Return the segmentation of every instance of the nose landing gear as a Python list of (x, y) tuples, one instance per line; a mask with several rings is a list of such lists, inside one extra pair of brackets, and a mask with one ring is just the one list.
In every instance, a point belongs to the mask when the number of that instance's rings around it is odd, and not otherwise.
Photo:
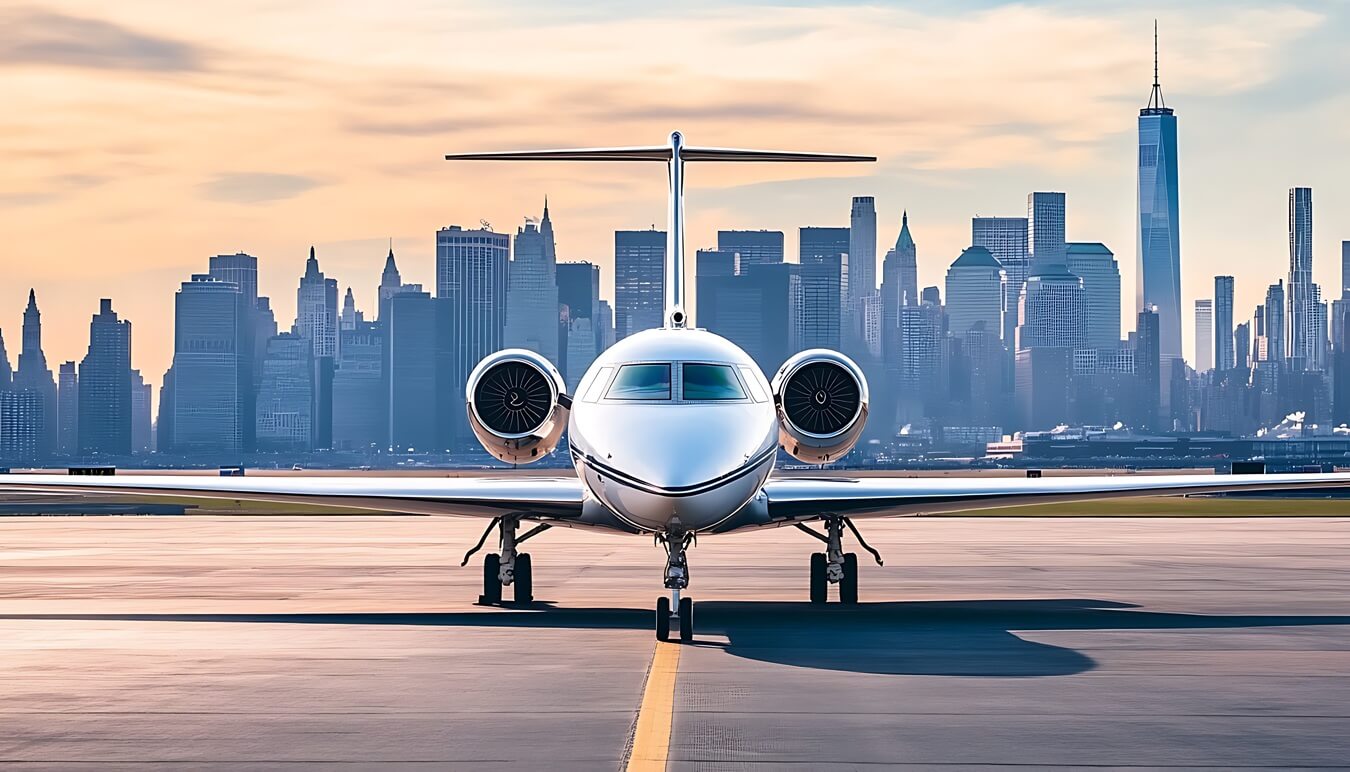
[(476, 545), (465, 554), (461, 566), (467, 565), (470, 557), (481, 549), (494, 528), (499, 530), (500, 553), (490, 553), (485, 557), (483, 565), (483, 590), (478, 602), (483, 605), (494, 605), (502, 602), (502, 587), (513, 586), (513, 598), (516, 603), (528, 603), (533, 601), (532, 561), (529, 553), (519, 552), (517, 548), (524, 541), (551, 527), (549, 524), (540, 524), (521, 535), (517, 536), (517, 531), (521, 523), (521, 517), (501, 517), (493, 519)]
[(856, 553), (844, 553), (842, 545), (843, 531), (846, 526), (851, 531), (862, 547), (871, 553), (878, 565), (884, 565), (880, 554), (865, 542), (858, 530), (849, 519), (841, 517), (825, 517), (826, 534), (822, 534), (801, 523), (796, 524), (797, 528), (827, 544), (827, 551), (823, 553), (812, 553), (810, 567), (810, 601), (815, 604), (825, 604), (828, 600), (828, 586), (836, 583), (839, 587), (839, 603), (847, 605), (856, 604), (858, 600), (858, 566)]
[(689, 577), (686, 549), (695, 540), (692, 533), (682, 533), (658, 534), (656, 538), (665, 547), (667, 554), (664, 585), (671, 593), (669, 597), (664, 596), (657, 599), (655, 616), (657, 641), (670, 641), (672, 620), (677, 623), (679, 639), (684, 643), (692, 641), (694, 632), (693, 603), (691, 598), (681, 596), (681, 591), (688, 587)]

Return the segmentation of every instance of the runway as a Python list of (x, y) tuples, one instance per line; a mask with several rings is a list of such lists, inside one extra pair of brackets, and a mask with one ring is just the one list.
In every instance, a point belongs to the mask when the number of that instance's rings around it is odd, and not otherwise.
[(887, 559), (880, 568), (861, 553), (861, 604), (853, 609), (805, 604), (808, 555), (818, 544), (792, 529), (702, 539), (690, 555), (698, 631), (696, 644), (678, 648), (661, 714), (661, 662), (650, 628), (663, 556), (649, 539), (554, 529), (530, 542), (538, 603), (523, 611), (475, 607), (481, 568), (457, 565), (482, 528), (478, 521), (389, 517), (93, 517), (0, 519), (0, 765), (29, 769), (618, 769), (629, 761), (636, 726), (668, 726), (662, 766), (673, 770), (1090, 768), (1339, 769), (1350, 761), (1350, 518), (1192, 519), (922, 519), (864, 523), (864, 533)]

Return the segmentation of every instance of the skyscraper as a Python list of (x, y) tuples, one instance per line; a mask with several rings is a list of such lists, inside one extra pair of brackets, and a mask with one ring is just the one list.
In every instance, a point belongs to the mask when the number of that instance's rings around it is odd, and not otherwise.
[(1064, 263), (1037, 263), (1026, 283), (1021, 304), (1017, 346), (1018, 350), (1039, 347), (1081, 348), (1085, 343), (1084, 306), (1085, 300), (1082, 280), (1068, 271)]
[(37, 392), (29, 389), (2, 389), (0, 393), (0, 463), (26, 462), (30, 463), (38, 459), (38, 433), (41, 426), (41, 414), (40, 397)]
[(100, 311), (91, 320), (89, 349), (79, 367), (79, 445), (82, 453), (123, 456), (132, 452), (131, 357), (131, 322), (118, 318), (110, 299), (100, 299)]
[(331, 425), (332, 415), (331, 394), (332, 376), (338, 341), (338, 287), (336, 279), (326, 277), (320, 269), (312, 246), (297, 292), (297, 317), (291, 332), (311, 342), (315, 375), (312, 385), (315, 404), (311, 414), (311, 428), (314, 433), (312, 446), (316, 448), (331, 448)]
[(1251, 363), (1250, 349), (1251, 343), (1251, 325), (1248, 321), (1236, 326), (1234, 337), (1234, 352), (1235, 369), (1240, 372), (1244, 372), (1250, 369)]
[(1262, 307), (1264, 314), (1262, 327), (1264, 332), (1264, 355), (1262, 361), (1274, 363), (1278, 368), (1286, 365), (1286, 337), (1285, 332), (1286, 294), (1284, 284), (1282, 280), (1268, 287), (1265, 302)]
[(1109, 349), (1119, 347), (1121, 342), (1121, 295), (1119, 267), (1112, 252), (1101, 243), (1070, 243), (1067, 247), (1068, 271), (1082, 279), (1084, 288), (1085, 346), (1096, 349)]
[[(437, 325), (444, 325), (444, 333), (435, 337), (443, 362), (440, 383), (446, 391), (440, 397), (449, 404), (466, 405), (464, 388), (469, 372), (486, 356), (503, 348), (510, 236), (487, 229), (465, 230), (456, 225), (437, 232), (437, 299), (443, 301), (446, 317), (437, 319)], [(470, 439), (465, 410), (449, 411), (440, 418), (443, 424), (439, 436), (443, 448)], [(398, 354), (398, 345), (396, 340), (392, 348)]]
[(906, 305), (916, 305), (920, 302), (917, 275), (917, 249), (908, 226), (907, 210), (902, 213), (902, 225), (893, 248), (895, 264), (894, 271), (896, 297), (891, 299), (883, 298), (883, 307), (889, 303), (897, 303), (901, 306)]
[(21, 350), (18, 357), (18, 368), (14, 371), (13, 388), (17, 390), (31, 390), (39, 395), (38, 403), (41, 416), (41, 428), (37, 437), (37, 454), (39, 458), (45, 458), (55, 451), (58, 426), (58, 406), (55, 382), (52, 373), (47, 364), (42, 347), (41, 314), (36, 302), (34, 290), (30, 289), (28, 303), (23, 315)]
[(1350, 240), (1344, 240), (1341, 244), (1341, 261), (1342, 283), (1341, 299), (1350, 299)]
[(356, 312), (351, 326), (340, 330), (339, 353), (333, 379), (333, 448), (343, 450), (364, 450), (387, 446), (387, 431), (384, 425), (387, 415), (383, 372), (384, 322), (367, 322)]
[(1028, 219), (1024, 217), (974, 217), (972, 221), (972, 245), (986, 248), (1006, 271), (1005, 296), (1005, 315), (1002, 336), (1004, 343), (1010, 349), (1015, 348), (1015, 338), (1021, 294), (1029, 271)]
[(12, 370), (7, 351), (6, 350), (2, 331), (0, 331), (0, 390), (7, 390), (11, 388), (12, 384)]
[(756, 230), (720, 230), (717, 236), (717, 251), (734, 252), (740, 255), (741, 266), (770, 263), (784, 263), (784, 234), (780, 231)]
[(524, 348), (539, 353), (558, 366), (562, 366), (559, 345), (559, 304), (556, 274), (556, 248), (548, 206), (546, 200), (539, 224), (528, 222), (518, 230), (514, 244), (514, 257), (509, 266), (504, 342), (505, 347)]
[[(596, 356), (605, 346), (603, 338), (604, 326), (600, 317), (600, 268), (588, 262), (558, 263), (556, 271), (560, 312), (566, 311), (560, 331), (559, 348), (562, 360), (560, 370), (570, 385), (575, 374), (577, 383)], [(589, 340), (574, 340), (578, 336), (589, 336)]]
[(1041, 265), (1066, 264), (1067, 260), (1067, 249), (1065, 219), (1065, 194), (1061, 192), (1034, 192), (1028, 195), (1028, 204), (1027, 231), (1029, 252), (1033, 267)]
[(240, 406), (241, 444), (244, 452), (254, 448), (255, 414), (255, 400), (268, 339), (276, 334), (275, 319), (271, 311), (269, 298), (258, 296), (257, 258), (242, 252), (230, 255), (217, 255), (209, 258), (208, 274), (214, 279), (235, 284), (239, 288), (237, 298), (240, 309), (238, 313), (239, 330), (238, 353), (241, 363), (241, 393)]
[(843, 320), (844, 300), (848, 295), (848, 268), (849, 230), (845, 228), (821, 227), (802, 227), (799, 231), (800, 280), (802, 291), (801, 307), (795, 315), (800, 319), (803, 335), (802, 348), (820, 348), (839, 349), (841, 345), (841, 324)]
[(1213, 299), (1203, 298), (1195, 301), (1194, 317), (1195, 321), (1195, 368), (1197, 372), (1206, 372), (1214, 368), (1214, 316)]
[(859, 300), (877, 292), (877, 235), (875, 202), (873, 196), (857, 196), (852, 199), (849, 232), (849, 305), (856, 305)]
[(1233, 314), (1234, 292), (1234, 276), (1215, 276), (1214, 314), (1214, 338), (1215, 368), (1222, 373), (1238, 367), (1234, 345), (1234, 321)]
[(699, 278), (698, 325), (730, 340), (746, 351), (766, 373), (773, 373), (791, 353), (791, 285), (797, 278), (798, 267), (782, 263), (751, 264), (741, 275), (713, 275)]
[[(389, 390), (384, 404), (387, 409), (388, 447), (400, 452), (412, 449), (425, 452), (447, 445), (437, 434), (442, 422), (438, 412), (441, 407), (463, 414), (463, 380), (456, 384), (441, 384), (438, 378), (438, 301), (425, 292), (403, 292), (391, 298), (387, 306), (386, 332), (387, 340), (384, 356), (385, 381)], [(451, 397), (439, 392), (458, 388)], [(494, 239), (486, 243), (494, 247), (500, 242)], [(489, 265), (495, 260), (487, 259)]]
[(1313, 217), (1311, 188), (1297, 187), (1290, 189), (1288, 198), (1289, 266), (1287, 301), (1288, 315), (1288, 355), (1295, 370), (1314, 368), (1320, 360), (1318, 348), (1320, 335), (1316, 322), (1316, 307), (1320, 301), (1320, 294), (1312, 279), (1313, 261)]
[(63, 455), (74, 455), (79, 449), (78, 421), (79, 411), (78, 378), (76, 361), (66, 361), (59, 366), (58, 452)]
[(1001, 337), (1003, 321), (1006, 273), (987, 248), (973, 246), (964, 250), (950, 266), (946, 276), (946, 310), (949, 333), (961, 337), (975, 328)]
[(1138, 313), (1135, 340), (1135, 370), (1138, 381), (1138, 402), (1136, 420), (1138, 427), (1155, 430), (1159, 428), (1162, 388), (1159, 331), (1159, 317), (1155, 310), (1147, 308)]
[(315, 371), (312, 341), (292, 333), (283, 333), (268, 339), (257, 403), (256, 426), (256, 440), (259, 451), (288, 452), (306, 452), (313, 448), (313, 413), (315, 405)]
[(1158, 314), (1160, 356), (1164, 361), (1182, 356), (1181, 327), (1180, 253), (1179, 249), (1177, 121), (1173, 109), (1165, 106), (1158, 77), (1157, 56), (1157, 35), (1155, 22), (1155, 76), (1148, 104), (1140, 111), (1138, 119), (1138, 165), (1137, 170), (1139, 227), (1137, 241), (1137, 309), (1153, 309)]
[(616, 337), (621, 339), (642, 330), (663, 327), (664, 301), (664, 263), (666, 255), (666, 232), (654, 230), (640, 231), (615, 231), (615, 293)]
[(182, 453), (234, 456), (244, 449), (245, 421), (252, 419), (244, 413), (245, 395), (252, 382), (247, 379), (242, 347), (245, 330), (239, 284), (218, 280), (208, 275), (195, 275), (182, 285), (175, 298), (175, 326), (173, 365), (175, 387), (172, 392), (172, 450)]
[(146, 383), (140, 371), (133, 368), (131, 372), (131, 441), (133, 454), (144, 454), (154, 451), (154, 443), (152, 434), (153, 424), (151, 413), (152, 399), (152, 386)]

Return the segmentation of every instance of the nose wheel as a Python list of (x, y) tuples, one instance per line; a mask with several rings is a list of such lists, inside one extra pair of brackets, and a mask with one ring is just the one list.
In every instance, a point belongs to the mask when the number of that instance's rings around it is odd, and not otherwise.
[(845, 518), (834, 517), (826, 519), (827, 534), (821, 534), (800, 523), (796, 527), (827, 544), (827, 551), (811, 554), (809, 597), (812, 604), (823, 604), (828, 602), (828, 587), (832, 584), (839, 585), (838, 598), (841, 604), (850, 605), (858, 603), (858, 568), (857, 555), (851, 552), (845, 553), (842, 546), (843, 531), (846, 526), (852, 532), (861, 546), (872, 554), (878, 565), (883, 564), (880, 554), (864, 541), (855, 526)]
[(658, 535), (656, 539), (666, 547), (667, 557), (664, 584), (670, 591), (670, 596), (659, 597), (656, 602), (655, 623), (657, 641), (665, 642), (671, 640), (672, 624), (676, 625), (680, 642), (689, 644), (694, 638), (694, 605), (692, 599), (681, 595), (681, 591), (688, 587), (689, 578), (686, 549), (693, 541), (693, 534), (687, 533)]

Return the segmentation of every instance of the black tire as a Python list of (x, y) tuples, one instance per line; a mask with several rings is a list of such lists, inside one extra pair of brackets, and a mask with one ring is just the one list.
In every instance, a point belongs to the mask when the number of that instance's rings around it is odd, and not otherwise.
[(693, 602), (691, 598), (685, 597), (680, 600), (678, 611), (680, 630), (680, 640), (683, 644), (692, 642), (694, 633)]
[(670, 610), (670, 598), (663, 596), (658, 598), (656, 605), (655, 619), (656, 627), (656, 636), (657, 640), (662, 642), (669, 641), (670, 635), (670, 623), (671, 619)]
[(494, 604), (501, 602), (501, 592), (502, 588), (499, 575), (500, 567), (500, 554), (490, 553), (484, 558), (483, 569), (483, 592), (480, 598), (480, 603), (487, 604)]
[(533, 601), (532, 565), (530, 555), (526, 553), (519, 553), (516, 558), (514, 577), (514, 600), (518, 603), (529, 603)]
[(810, 560), (810, 602), (814, 604), (824, 604), (828, 601), (827, 593), (828, 587), (826, 557), (826, 553), (812, 553)]
[(843, 576), (839, 586), (839, 594), (840, 602), (844, 604), (856, 604), (858, 600), (858, 568), (857, 557), (855, 553), (846, 553), (844, 557)]

